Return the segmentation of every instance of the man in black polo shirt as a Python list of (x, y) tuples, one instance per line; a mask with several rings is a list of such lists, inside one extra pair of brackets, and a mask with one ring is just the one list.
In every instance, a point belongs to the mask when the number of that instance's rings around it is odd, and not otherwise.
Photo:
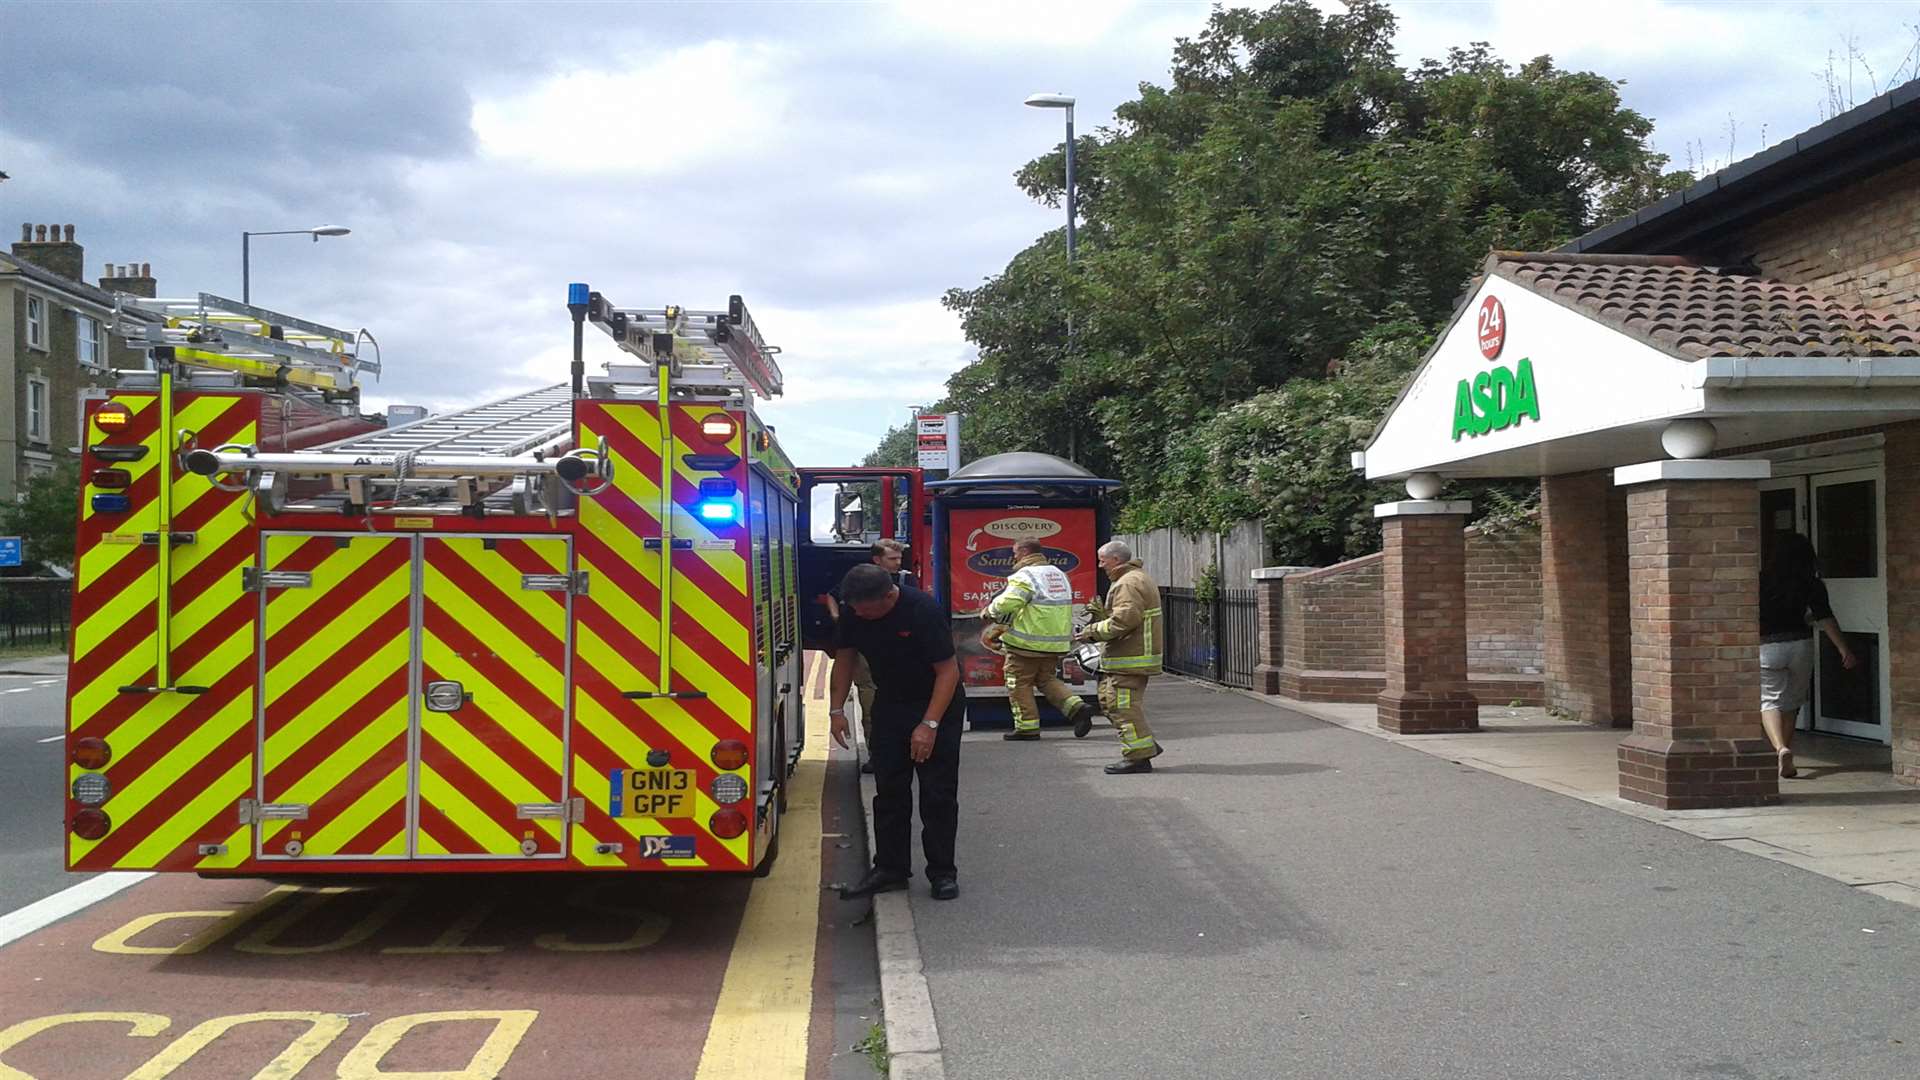
[[(871, 754), (877, 790), (873, 804), (875, 844), (872, 868), (860, 882), (842, 891), (843, 899), (903, 889), (911, 878), (911, 800), (914, 777), (918, 774), (923, 853), (933, 898), (945, 900), (959, 895), (954, 857), (958, 818), (957, 781), (964, 698), (958, 693), (959, 675), (948, 619), (929, 594), (896, 583), (881, 566), (867, 564), (850, 568), (841, 585), (844, 609), (837, 625), (829, 702), (844, 702), (852, 683), (856, 656), (865, 658), (876, 686)], [(838, 745), (846, 748), (848, 725), (843, 708), (831, 709), (831, 734)]]

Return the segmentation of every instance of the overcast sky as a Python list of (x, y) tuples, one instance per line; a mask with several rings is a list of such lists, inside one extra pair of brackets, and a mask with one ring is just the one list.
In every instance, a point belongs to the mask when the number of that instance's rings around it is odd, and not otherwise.
[[(737, 291), (783, 356), (788, 394), (764, 410), (802, 464), (851, 463), (969, 358), (969, 348), (938, 299), (947, 287), (974, 285), (1061, 218), (1016, 190), (1011, 174), (1061, 140), (1061, 114), (1020, 106), (1031, 91), (1076, 94), (1081, 131), (1103, 126), (1144, 80), (1164, 84), (1173, 38), (1202, 28), (1208, 4), (952, 0), (923, 3), (493, 4), (137, 4), (0, 2), (0, 172), (0, 222), (75, 223), (93, 279), (111, 262), (152, 262), (163, 295), (240, 294), (239, 232), (339, 223), (354, 230), (345, 239), (259, 238), (252, 249), (255, 303), (333, 324), (369, 327), (383, 343), (388, 372), (367, 399), (453, 407), (567, 377), (566, 283), (585, 280), (621, 306), (721, 307)], [(1920, 3), (1676, 3), (1653, 0), (1396, 3), (1407, 62), (1480, 39), (1515, 64), (1538, 54), (1626, 81), (1625, 100), (1657, 122), (1656, 144), (1685, 166), (1689, 145), (1721, 165), (1819, 122), (1826, 93), (1817, 74), (1854, 42), (1882, 81), (1909, 56)], [(590, 338), (589, 366), (615, 355), (605, 338)], [(1871, 97), (1868, 72), (1854, 67), (1856, 99)]]

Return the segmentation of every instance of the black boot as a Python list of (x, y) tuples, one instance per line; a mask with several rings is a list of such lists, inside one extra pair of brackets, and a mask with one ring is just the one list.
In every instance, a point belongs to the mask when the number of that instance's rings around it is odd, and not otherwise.
[(1093, 707), (1084, 707), (1073, 717), (1073, 734), (1076, 739), (1086, 738), (1091, 732), (1096, 711)]
[(870, 896), (880, 893), (903, 890), (908, 887), (908, 876), (873, 868), (858, 882), (853, 885), (842, 887), (839, 892), (839, 898), (846, 900)]
[(1038, 730), (1030, 731), (1013, 730), (1003, 734), (1003, 741), (1028, 741), (1041, 739), (1041, 734)]
[(1105, 766), (1104, 773), (1116, 775), (1150, 773), (1154, 770), (1150, 759), (1124, 760)]

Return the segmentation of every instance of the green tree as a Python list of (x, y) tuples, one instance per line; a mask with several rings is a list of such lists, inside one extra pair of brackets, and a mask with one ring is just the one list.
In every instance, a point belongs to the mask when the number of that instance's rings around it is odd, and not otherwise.
[(11, 505), (0, 505), (0, 533), (22, 536), (26, 561), (66, 567), (72, 564), (76, 542), (77, 509), (80, 496), (79, 470), (75, 462), (62, 462), (53, 471), (32, 476), (25, 485), (17, 502)]
[[(1490, 247), (1548, 248), (1687, 181), (1647, 145), (1652, 122), (1622, 104), (1616, 82), (1589, 72), (1564, 72), (1547, 56), (1513, 67), (1476, 42), (1407, 69), (1393, 58), (1394, 16), (1381, 0), (1350, 0), (1345, 12), (1323, 13), (1307, 0), (1287, 0), (1264, 10), (1217, 9), (1200, 35), (1176, 41), (1168, 86), (1142, 85), (1138, 97), (1116, 109), (1116, 124), (1078, 139), (1076, 168), (1085, 224), (1075, 265), (1067, 267), (1058, 231), (1042, 237), (982, 284), (946, 294), (979, 358), (951, 377), (944, 407), (964, 411), (973, 453), (1026, 449), (1065, 454), (1125, 482), (1134, 520), (1193, 527), (1227, 523), (1221, 515), (1263, 516), (1284, 550), (1318, 558), (1350, 552), (1373, 534), (1364, 492), (1345, 464), (1411, 371), (1378, 366), (1384, 343), (1421, 340), (1444, 321)], [(1064, 192), (1064, 146), (1020, 168), (1014, 180), (1034, 198), (1057, 205)], [(1371, 384), (1329, 373), (1374, 365)]]

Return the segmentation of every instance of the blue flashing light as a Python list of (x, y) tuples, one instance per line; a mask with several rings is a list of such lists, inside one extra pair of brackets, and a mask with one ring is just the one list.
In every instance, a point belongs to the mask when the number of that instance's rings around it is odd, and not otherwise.
[(589, 286), (584, 283), (570, 283), (568, 287), (568, 305), (587, 305), (590, 301), (590, 293)]
[(710, 522), (732, 522), (737, 519), (738, 511), (734, 502), (730, 499), (723, 500), (703, 500), (698, 505), (699, 516), (704, 520)]
[(93, 494), (91, 498), (91, 507), (94, 512), (113, 513), (123, 513), (129, 511), (131, 504), (130, 497), (124, 494)]

